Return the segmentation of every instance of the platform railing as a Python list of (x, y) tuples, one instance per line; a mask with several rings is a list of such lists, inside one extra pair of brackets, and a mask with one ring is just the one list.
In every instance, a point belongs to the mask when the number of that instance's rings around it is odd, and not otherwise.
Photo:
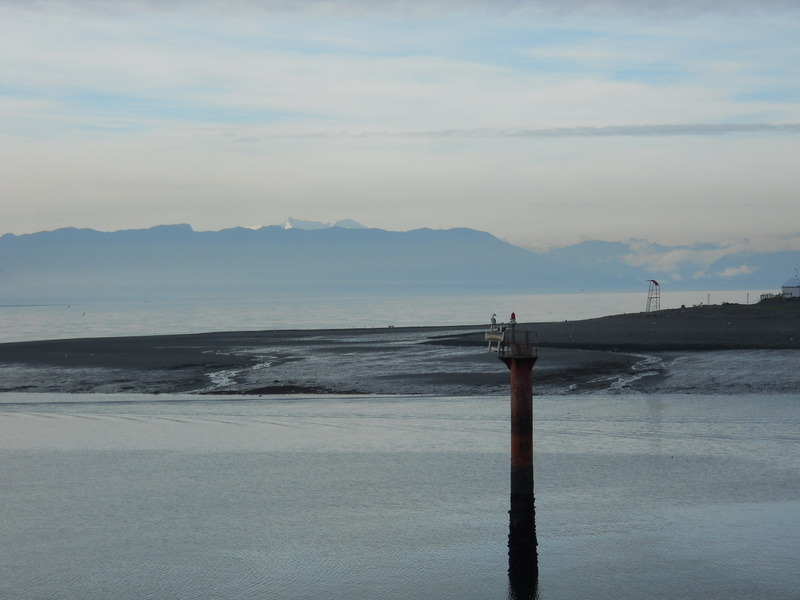
[(537, 332), (533, 331), (517, 331), (516, 325), (497, 324), (493, 324), (485, 335), (485, 341), (488, 341), (488, 347), (489, 351), (496, 351), (500, 357), (538, 357), (538, 339)]
[(504, 341), (500, 343), (498, 351), (499, 356), (511, 358), (518, 357), (538, 357), (538, 337), (536, 332), (530, 331), (517, 331), (515, 325), (507, 329)]

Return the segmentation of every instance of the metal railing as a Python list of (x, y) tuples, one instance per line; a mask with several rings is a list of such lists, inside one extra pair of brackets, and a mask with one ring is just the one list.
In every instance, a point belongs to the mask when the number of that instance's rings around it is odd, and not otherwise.
[(485, 335), (485, 341), (489, 342), (488, 347), (489, 351), (496, 351), (500, 357), (512, 358), (517, 357), (538, 357), (538, 336), (536, 331), (517, 331), (516, 325), (502, 325), (492, 325)]
[(533, 357), (538, 356), (538, 338), (536, 332), (526, 331), (518, 331), (512, 326), (506, 333), (505, 339), (499, 346), (498, 353), (500, 357), (514, 358)]

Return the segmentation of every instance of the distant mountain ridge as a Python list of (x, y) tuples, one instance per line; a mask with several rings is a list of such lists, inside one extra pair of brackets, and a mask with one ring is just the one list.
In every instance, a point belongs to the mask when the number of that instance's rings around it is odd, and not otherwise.
[(390, 231), (377, 229), (332, 227), (309, 229), (270, 226), (257, 229), (235, 228), (218, 231), (195, 231), (186, 224), (110, 232), (71, 228), (18, 236), (11, 234), (0, 236), (0, 303), (92, 300), (212, 298), (312, 295), (395, 295), (527, 293), (567, 292), (585, 290), (607, 291), (638, 288), (639, 283), (566, 266), (500, 240), (488, 233), (469, 229)]
[(775, 292), (800, 264), (800, 253), (794, 249), (757, 252), (752, 244), (733, 248), (709, 243), (687, 247), (665, 247), (638, 240), (623, 242), (589, 241), (540, 253), (517, 247), (486, 232), (463, 228), (442, 230), (424, 229), (400, 232), (369, 228), (349, 219), (328, 224), (289, 218), (286, 223), (254, 229), (239, 227), (217, 231), (194, 231), (190, 225), (163, 225), (145, 229), (109, 232), (72, 228), (21, 235), (7, 234), (0, 237), (0, 304), (66, 302), (84, 300), (136, 300), (241, 298), (343, 295), (352, 296), (609, 292), (644, 291), (649, 278), (661, 280), (663, 290), (701, 290), (746, 289)]

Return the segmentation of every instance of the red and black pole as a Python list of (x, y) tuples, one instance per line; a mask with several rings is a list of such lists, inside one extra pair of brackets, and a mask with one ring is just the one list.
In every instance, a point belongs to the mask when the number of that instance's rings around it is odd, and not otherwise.
[(533, 400), (532, 369), (537, 359), (536, 350), (530, 339), (530, 332), (517, 332), (512, 313), (512, 326), (506, 332), (510, 336), (499, 349), (499, 357), (510, 370), (511, 406), (511, 440), (509, 558), (509, 573), (512, 583), (516, 582), (527, 588), (526, 583), (534, 585), (538, 574), (537, 545), (535, 521), (533, 466)]

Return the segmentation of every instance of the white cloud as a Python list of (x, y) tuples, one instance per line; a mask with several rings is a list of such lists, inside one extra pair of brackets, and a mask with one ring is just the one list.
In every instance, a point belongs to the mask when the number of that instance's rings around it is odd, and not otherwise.
[[(372, 0), (304, 0), (300, 2), (288, 0), (199, 0), (191, 5), (216, 8), (220, 10), (255, 9), (278, 13), (318, 10), (331, 14), (360, 12), (365, 13), (416, 13), (436, 15), (469, 10), (511, 11), (525, 13), (540, 13), (571, 14), (587, 12), (591, 13), (676, 15), (747, 13), (767, 11), (796, 12), (797, 4), (792, 0), (728, 0), (724, 3), (717, 0), (677, 0), (667, 3), (655, 0), (607, 0), (600, 2), (593, 0), (411, 0), (376, 2)], [(75, 10), (107, 11), (134, 10), (187, 10), (187, 1), (181, 0), (0, 0), (0, 7), (32, 7), (40, 9), (68, 6)]]
[[(743, 240), (735, 243), (708, 248), (676, 248), (664, 249), (649, 243), (638, 240), (629, 243), (632, 252), (622, 258), (623, 262), (632, 266), (643, 267), (649, 272), (655, 274), (665, 274), (678, 278), (680, 271), (693, 270), (692, 278), (701, 279), (709, 276), (708, 268), (716, 261), (726, 256), (741, 254), (752, 254), (800, 251), (800, 233), (779, 238), (768, 237), (755, 239)], [(754, 267), (745, 264), (738, 267), (730, 267), (712, 275), (727, 277), (754, 273)]]
[(395, 138), (524, 138), (532, 139), (563, 138), (629, 137), (709, 136), (741, 134), (800, 134), (800, 123), (736, 123), (714, 124), (694, 123), (696, 124), (625, 125), (598, 127), (581, 126), (575, 127), (541, 128), (493, 128), (409, 131), (364, 131), (355, 133), (343, 131), (331, 132), (305, 133), (303, 137), (316, 136), (322, 137)]
[(731, 252), (730, 247), (710, 250), (695, 250), (690, 248), (672, 249), (665, 252), (649, 245), (645, 248), (639, 247), (637, 252), (622, 257), (623, 262), (632, 266), (643, 267), (650, 273), (671, 273), (690, 266), (707, 266)]
[[(45, 97), (59, 105), (64, 120), (111, 111), (135, 121), (172, 120), (216, 113), (255, 124), (263, 113), (291, 115), (293, 130), (305, 133), (327, 120), (335, 131), (354, 133), (387, 131), (412, 135), (493, 135), (510, 136), (594, 135), (713, 134), (750, 127), (765, 133), (769, 127), (785, 130), (800, 120), (800, 111), (782, 106), (782, 120), (755, 121), (729, 98), (748, 75), (719, 73), (718, 59), (692, 50), (722, 43), (727, 57), (733, 49), (726, 41), (713, 40), (722, 33), (711, 27), (682, 27), (680, 45), (669, 27), (651, 24), (632, 37), (608, 22), (578, 27), (569, 35), (571, 56), (565, 56), (560, 41), (539, 42), (539, 34), (549, 31), (536, 21), (497, 18), (486, 23), (466, 17), (452, 25), (446, 20), (408, 21), (398, 28), (392, 20), (348, 18), (325, 22), (308, 13), (308, 6), (358, 7), (363, 3), (301, 3), (306, 10), (288, 9), (285, 3), (242, 2), (243, 13), (227, 9), (225, 15), (188, 9), (186, 3), (167, 3), (169, 8), (156, 10), (151, 3), (129, 2), (126, 17), (95, 11), (79, 17), (58, 11), (33, 19), (21, 18), (27, 26), (0, 28), (0, 54), (15, 57), (0, 67), (0, 77), (6, 86)], [(765, 40), (738, 36), (735, 56), (747, 57)], [(558, 52), (582, 68), (573, 74), (569, 65), (549, 65), (536, 60)], [(683, 74), (681, 85), (664, 85), (655, 73), (665, 69)], [(277, 7), (278, 17), (259, 19), (255, 11)], [(791, 60), (792, 48), (776, 43), (782, 55)], [(442, 5), (452, 10), (475, 4), (454, 2)], [(619, 70), (629, 72), (634, 79), (619, 79)], [(508, 8), (529, 7), (528, 3), (511, 3)], [(708, 85), (709, 70), (715, 71), (713, 86)], [(475, 43), (489, 51), (469, 51)], [(107, 6), (101, 2), (88, 2), (86, 7)], [(47, 3), (49, 7), (63, 9), (63, 3)], [(524, 59), (527, 46), (533, 54), (531, 59)], [(622, 2), (608, 6), (633, 7)], [(439, 42), (443, 36), (452, 46)]]
[(733, 277), (743, 275), (748, 275), (753, 273), (755, 269), (752, 267), (745, 265), (738, 267), (729, 267), (717, 274), (722, 277)]

